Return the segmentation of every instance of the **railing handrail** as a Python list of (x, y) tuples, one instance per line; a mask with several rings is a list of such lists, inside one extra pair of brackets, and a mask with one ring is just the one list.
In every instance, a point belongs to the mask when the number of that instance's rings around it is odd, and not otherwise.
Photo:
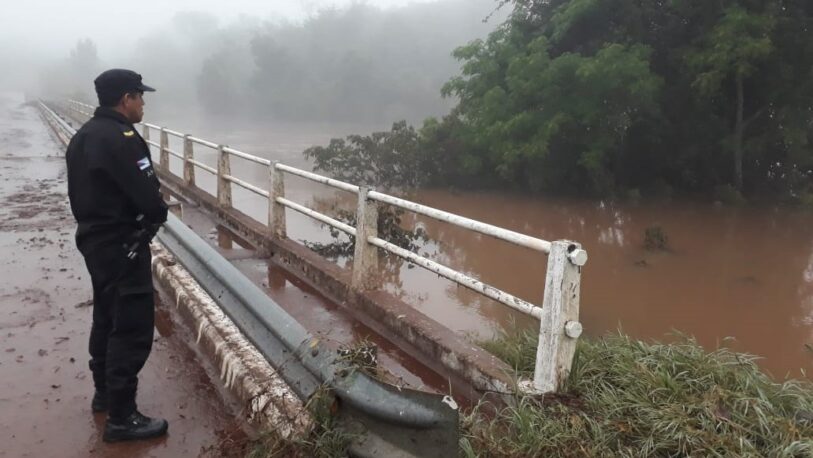
[(209, 147), (209, 148), (216, 149), (220, 146), (216, 143), (211, 142), (200, 138), (189, 135), (187, 138), (194, 143)]
[[(516, 245), (545, 253), (550, 253), (551, 243), (546, 240), (520, 233), (438, 209), (376, 191), (372, 191), (368, 194), (371, 199), (457, 226), (499, 239)], [(286, 165), (277, 163), (276, 169), (319, 183), (345, 191), (357, 194), (359, 190), (359, 186)], [(271, 160), (250, 154), (231, 147), (224, 146), (223, 151), (249, 161), (268, 166), (272, 164)], [(156, 130), (161, 130), (181, 138), (185, 135), (154, 124), (142, 123), (143, 125)], [(221, 145), (197, 137), (187, 136), (194, 142), (216, 149)], [(80, 102), (74, 102), (89, 108), (94, 107)], [(161, 147), (157, 143), (151, 142), (152, 146)]]
[[(184, 162), (184, 182), (195, 184), (187, 178), (186, 164), (191, 164), (190, 168), (199, 167), (217, 176), (217, 204), (225, 208), (232, 207), (231, 183), (269, 200), (269, 230), (275, 237), (285, 236), (284, 209), (289, 208), (357, 238), (353, 269), (353, 286), (364, 289), (378, 265), (375, 256), (371, 257), (368, 246), (382, 249), (507, 306), (540, 320), (540, 330), (536, 369), (531, 390), (541, 392), (556, 390), (569, 370), (575, 346), (575, 340), (581, 333), (581, 324), (577, 322), (579, 297), (580, 269), (587, 262), (587, 253), (577, 244), (567, 241), (551, 242), (407, 200), (262, 158), (239, 150), (148, 123), (140, 123), (144, 128), (144, 137), (148, 144), (157, 147), (161, 153), (161, 164), (169, 171), (169, 154), (176, 156)], [(544, 306), (540, 307), (465, 274), (377, 237), (377, 209), (370, 206), (373, 201), (393, 206), (549, 255), (545, 286)], [(281, 171), (357, 195), (359, 199), (356, 228), (307, 207), (284, 198)], [(268, 167), (272, 183), (271, 190), (266, 190), (231, 175), (230, 155)], [(191, 158), (191, 142), (217, 150), (219, 156), (217, 170)], [(190, 142), (189, 156), (172, 151), (168, 146), (167, 133)], [(79, 107), (94, 108), (81, 102), (69, 101), (69, 108), (90, 116)], [(149, 128), (161, 131), (161, 143), (149, 140)], [(281, 210), (283, 216), (273, 214)]]

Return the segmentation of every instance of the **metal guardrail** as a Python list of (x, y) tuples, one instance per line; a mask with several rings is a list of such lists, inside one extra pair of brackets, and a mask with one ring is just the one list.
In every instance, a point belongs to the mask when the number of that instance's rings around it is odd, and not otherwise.
[[(363, 456), (430, 457), (447, 458), (458, 453), (459, 408), (451, 397), (391, 386), (375, 379), (357, 369), (308, 332), (291, 316), (233, 265), (171, 213), (156, 237), (187, 270), (272, 365), (291, 388), (304, 401), (310, 399), (325, 382), (339, 400), (340, 420), (346, 428), (364, 434), (365, 439), (354, 444), (354, 453)], [(40, 108), (49, 125), (67, 135), (61, 139), (66, 145), (76, 131), (52, 110), (40, 102)]]
[[(520, 383), (525, 391), (541, 393), (555, 391), (563, 384), (569, 373), (577, 339), (582, 334), (582, 325), (578, 322), (581, 270), (587, 261), (587, 252), (577, 243), (565, 240), (550, 242), (355, 185), (299, 169), (149, 123), (142, 123), (144, 139), (159, 152), (161, 167), (169, 173), (169, 155), (180, 158), (183, 163), (183, 180), (186, 186), (195, 186), (195, 169), (200, 168), (217, 176), (217, 201), (222, 208), (232, 208), (232, 184), (268, 199), (268, 229), (272, 237), (286, 238), (285, 208), (296, 211), (363, 241), (356, 244), (353, 266), (353, 286), (358, 289), (371, 289), (379, 287), (377, 249), (384, 250), (509, 307), (540, 320), (539, 341), (533, 381)], [(376, 202), (392, 206), (549, 255), (542, 307), (533, 304), (466, 274), (404, 249), (378, 237)], [(357, 227), (353, 227), (285, 198), (283, 172), (358, 195)], [(232, 175), (230, 163), (231, 155), (269, 168), (269, 190), (251, 184)], [(217, 150), (218, 164), (216, 169), (194, 159), (194, 143)], [(93, 107), (76, 101), (67, 101), (67, 109), (90, 118)], [(184, 151), (182, 155), (168, 148), (168, 134), (184, 139)], [(160, 143), (149, 140), (152, 129), (160, 132)]]
[(60, 117), (52, 110), (40, 101), (38, 105), (46, 120), (53, 128), (55, 133), (63, 143), (67, 144), (75, 131), (67, 122)]

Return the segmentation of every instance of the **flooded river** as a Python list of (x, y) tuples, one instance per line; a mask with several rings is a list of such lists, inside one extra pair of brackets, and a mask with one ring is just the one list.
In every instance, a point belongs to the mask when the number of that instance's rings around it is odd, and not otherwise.
[[(406, 197), (431, 206), (548, 240), (571, 239), (582, 243), (591, 256), (583, 274), (581, 318), (588, 335), (594, 336), (620, 329), (636, 337), (669, 340), (678, 332), (694, 336), (709, 349), (722, 345), (764, 357), (760, 364), (777, 378), (801, 376), (800, 369), (810, 370), (813, 354), (805, 347), (813, 338), (813, 213), (783, 208), (728, 208), (706, 203), (619, 204), (606, 201), (566, 200), (497, 193), (452, 192), (445, 190), (422, 190)], [(534, 303), (541, 305), (547, 258), (540, 254), (431, 220), (416, 218), (409, 223), (423, 225), (430, 239), (421, 253)], [(391, 276), (390, 289), (431, 317), (457, 331), (486, 339), (515, 320), (520, 326), (535, 326), (532, 320), (424, 270), (401, 265)], [(329, 137), (388, 128), (384, 126), (257, 126), (249, 128), (210, 123), (191, 123), (180, 118), (160, 121), (172, 128), (295, 166), (308, 167), (300, 153), (309, 146), (328, 143)], [(286, 178), (286, 196), (302, 204), (334, 199), (340, 208), (354, 209), (353, 198), (295, 178)], [(302, 216), (288, 211), (289, 237), (300, 240), (331, 241), (328, 230)], [(236, 188), (234, 196), (236, 207), (265, 222), (267, 202)], [(267, 189), (267, 169), (233, 159), (232, 172)], [(669, 238), (668, 250), (652, 252), (643, 249), (645, 228), (659, 225)], [(198, 182), (203, 188), (214, 190), (214, 179), (199, 169)], [(214, 152), (198, 146), (195, 154), (214, 166)], [(172, 170), (180, 174), (180, 163), (171, 163)], [(180, 141), (170, 144), (180, 152)]]

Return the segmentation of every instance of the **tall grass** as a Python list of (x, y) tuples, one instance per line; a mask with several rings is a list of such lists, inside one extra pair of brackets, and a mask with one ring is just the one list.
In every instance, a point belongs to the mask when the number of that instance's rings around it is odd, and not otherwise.
[[(464, 455), (470, 457), (585, 457), (813, 457), (813, 385), (806, 381), (774, 382), (756, 366), (755, 357), (723, 349), (707, 352), (690, 337), (673, 344), (645, 343), (623, 335), (611, 335), (594, 341), (582, 340), (578, 347), (571, 375), (562, 393), (544, 398), (520, 395), (514, 404), (493, 415), (479, 408), (464, 417), (461, 445)], [(537, 336), (532, 332), (511, 332), (482, 345), (516, 368), (519, 374), (533, 374)]]

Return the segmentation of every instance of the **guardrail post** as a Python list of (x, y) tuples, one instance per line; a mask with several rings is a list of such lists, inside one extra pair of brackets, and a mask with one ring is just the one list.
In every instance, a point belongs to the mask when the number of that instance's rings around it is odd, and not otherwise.
[(587, 254), (578, 243), (567, 241), (556, 241), (551, 243), (551, 250), (549, 254), (542, 311), (540, 321), (539, 339), (532, 391), (538, 393), (545, 393), (559, 390), (565, 383), (570, 372), (578, 338), (581, 334), (582, 327), (578, 320), (579, 312), (581, 268), (587, 260)]
[[(150, 142), (150, 129), (145, 123), (142, 128), (142, 137), (145, 142)], [(151, 144), (147, 143), (147, 147), (151, 149)]]
[(277, 202), (277, 198), (285, 197), (284, 173), (276, 168), (278, 161), (273, 161), (268, 168), (270, 184), (269, 189), (268, 212), (268, 224), (269, 236), (272, 238), (285, 238), (287, 234), (285, 214), (285, 207)]
[(364, 290), (374, 288), (380, 276), (378, 270), (378, 255), (376, 247), (368, 243), (368, 237), (378, 237), (378, 212), (376, 202), (369, 200), (368, 195), (370, 190), (366, 187), (360, 187), (358, 195), (358, 204), (354, 259), (352, 275), (352, 286), (357, 289)]
[(164, 171), (169, 172), (169, 158), (168, 147), (169, 143), (168, 138), (168, 134), (163, 126), (160, 131), (160, 166)]
[(228, 208), (232, 207), (231, 183), (226, 177), (231, 175), (229, 154), (224, 151), (224, 146), (219, 144), (218, 149), (217, 188), (217, 195), (218, 203), (221, 208)]
[(185, 185), (195, 187), (195, 169), (194, 165), (191, 161), (194, 157), (193, 144), (187, 133), (183, 138), (184, 143), (183, 154), (184, 159), (183, 168), (183, 180)]

